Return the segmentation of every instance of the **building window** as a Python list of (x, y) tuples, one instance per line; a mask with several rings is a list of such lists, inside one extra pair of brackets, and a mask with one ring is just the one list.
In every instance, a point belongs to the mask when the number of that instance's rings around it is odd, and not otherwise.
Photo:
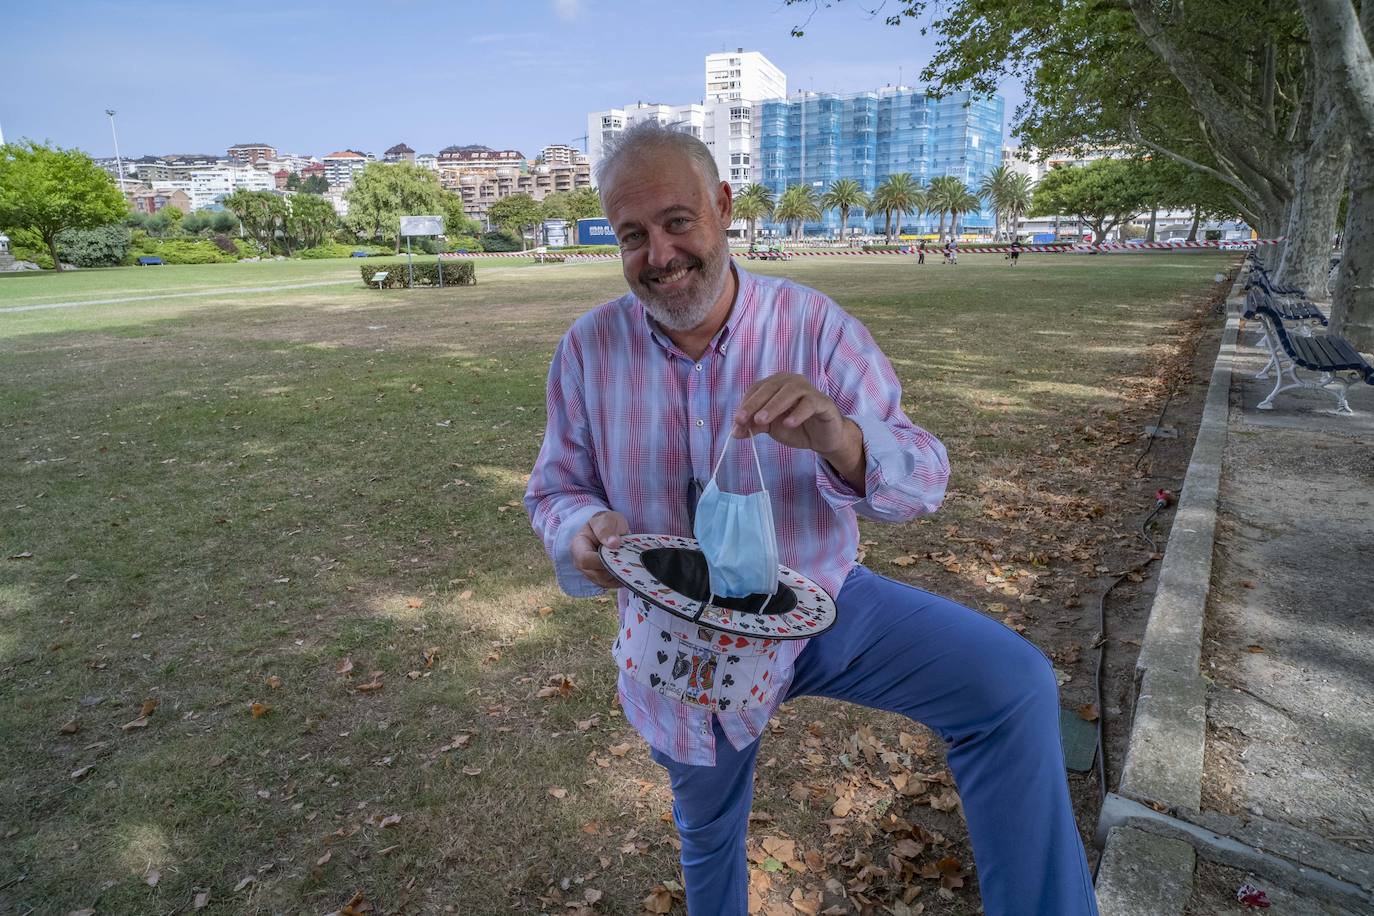
[(751, 120), (752, 113), (750, 107), (732, 107), (730, 110), (730, 119), (733, 121), (744, 121)]
[(750, 165), (750, 153), (731, 153), (731, 165)]

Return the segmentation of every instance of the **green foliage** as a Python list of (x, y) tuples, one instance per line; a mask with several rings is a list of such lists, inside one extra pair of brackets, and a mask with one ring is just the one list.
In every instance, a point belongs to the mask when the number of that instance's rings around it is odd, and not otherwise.
[(1082, 167), (1067, 166), (1053, 169), (1035, 186), (1032, 215), (1072, 215), (1092, 227), (1095, 241), (1101, 242), (1116, 225), (1147, 207), (1152, 192), (1146, 175), (1139, 161), (1118, 159), (1097, 159)]
[(345, 194), (348, 205), (347, 225), (360, 235), (379, 241), (393, 239), (397, 251), (400, 246), (400, 216), (444, 213), (445, 198), (436, 173), (407, 162), (391, 163), (371, 162), (355, 175), (354, 184)]
[(869, 210), (876, 214), (880, 213), (884, 216), (885, 224), (884, 236), (891, 241), (894, 228), (900, 230), (902, 219), (905, 215), (927, 209), (928, 203), (926, 192), (923, 192), (918, 181), (909, 173), (903, 172), (889, 175), (875, 187), (869, 203)]
[(389, 273), (381, 287), (388, 289), (407, 288), (408, 271), (413, 271), (414, 286), (438, 286), (441, 267), (444, 286), (476, 285), (476, 262), (469, 260), (446, 260), (438, 264), (432, 261), (414, 263), (408, 269), (406, 264), (373, 265), (363, 264), (360, 268), (362, 279), (367, 285), (375, 287), (372, 276), (381, 271)]
[(286, 234), (300, 245), (306, 247), (319, 245), (327, 240), (332, 232), (339, 224), (338, 216), (331, 203), (322, 197), (313, 194), (297, 193), (287, 200)]
[(511, 252), (524, 250), (522, 243), (512, 235), (501, 231), (491, 231), (483, 234), (479, 240), (482, 250), (486, 252)]
[(810, 186), (794, 185), (786, 188), (780, 197), (774, 212), (774, 216), (785, 223), (793, 223), (794, 238), (801, 239), (805, 222), (819, 219), (821, 215), (821, 208), (814, 191)]
[(733, 200), (733, 217), (746, 221), (748, 228), (748, 241), (752, 245), (754, 240), (758, 221), (772, 216), (775, 208), (775, 204), (772, 191), (767, 185), (752, 183), (743, 187)]
[(109, 225), (90, 229), (67, 229), (58, 233), (56, 241), (62, 261), (82, 268), (116, 266), (123, 262), (131, 241), (130, 229), (122, 225)]
[(481, 242), (478, 236), (474, 234), (462, 234), (460, 235), (450, 235), (446, 236), (445, 250), (450, 252), (463, 251), (478, 251), (482, 250)]
[(291, 172), (287, 177), (285, 184), (285, 189), (291, 191), (300, 191), (302, 181), (299, 174), (295, 172)]
[(850, 179), (840, 179), (833, 182), (821, 199), (820, 204), (823, 210), (838, 209), (841, 219), (841, 238), (846, 236), (851, 209), (863, 209), (870, 206), (870, 200), (856, 180)]
[(227, 254), (209, 240), (195, 239), (158, 239), (139, 231), (135, 231), (128, 251), (124, 259), (125, 264), (135, 264), (138, 256), (158, 256), (167, 264), (204, 264), (233, 262), (239, 258), (234, 255)]
[(488, 219), (520, 241), (520, 250), (524, 249), (524, 233), (526, 229), (535, 230), (543, 217), (543, 208), (529, 194), (514, 194), (496, 201), (488, 209)]
[(237, 229), (238, 223), (233, 214), (223, 210), (199, 210), (186, 214), (180, 225), (182, 232), (191, 235), (200, 235), (207, 232), (222, 234), (232, 233)]
[(31, 230), (19, 229), (9, 230), (11, 238), (11, 254), (18, 260), (28, 261), (39, 265), (41, 269), (49, 270), (54, 268), (54, 262), (50, 252), (39, 234)]
[(463, 202), (460, 194), (445, 190), (442, 194), (442, 200), (440, 211), (444, 217), (444, 227), (445, 235), (449, 237), (464, 236), (474, 237), (480, 234), (483, 228), (480, 222), (467, 216), (463, 209)]
[(329, 184), (324, 175), (314, 174), (304, 179), (299, 179), (299, 185), (298, 190), (304, 193), (323, 195), (329, 190)]
[(581, 188), (572, 191), (558, 192), (547, 195), (542, 202), (542, 219), (565, 219), (574, 222), (579, 219), (603, 218), (604, 214), (598, 192), (591, 188)]
[(8, 230), (28, 229), (38, 234), (51, 253), (55, 249), (57, 233), (65, 229), (87, 229), (118, 222), (124, 219), (129, 209), (123, 196), (106, 173), (97, 167), (85, 153), (46, 146), (30, 141), (0, 146), (0, 228)]
[(249, 191), (241, 188), (234, 191), (223, 199), (223, 206), (238, 219), (246, 231), (254, 237), (263, 251), (270, 252), (279, 227), (285, 233), (288, 208), (284, 198), (274, 193), (266, 191)]

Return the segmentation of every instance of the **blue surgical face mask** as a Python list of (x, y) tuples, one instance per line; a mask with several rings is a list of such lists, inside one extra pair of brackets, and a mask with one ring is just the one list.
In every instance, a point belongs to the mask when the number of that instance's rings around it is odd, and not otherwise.
[(723, 492), (717, 484), (719, 468), (735, 436), (729, 436), (709, 482), (699, 498), (695, 512), (694, 533), (708, 564), (711, 592), (718, 597), (742, 597), (757, 594), (774, 594), (778, 580), (778, 555), (774, 523), (768, 491), (763, 486), (763, 478), (753, 437), (749, 439), (760, 481), (760, 491), (747, 495)]

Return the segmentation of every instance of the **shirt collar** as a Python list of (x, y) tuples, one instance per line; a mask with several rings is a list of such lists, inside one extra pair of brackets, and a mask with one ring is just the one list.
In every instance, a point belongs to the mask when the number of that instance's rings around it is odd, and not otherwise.
[[(758, 279), (732, 259), (729, 267), (736, 272), (737, 284), (735, 298), (727, 318), (710, 343), (708, 350), (724, 354), (728, 349), (728, 342), (733, 336), (736, 330), (752, 319), (758, 288)], [(646, 307), (631, 293), (641, 312), (645, 327), (654, 341), (670, 353), (677, 354), (682, 353), (647, 311)]]

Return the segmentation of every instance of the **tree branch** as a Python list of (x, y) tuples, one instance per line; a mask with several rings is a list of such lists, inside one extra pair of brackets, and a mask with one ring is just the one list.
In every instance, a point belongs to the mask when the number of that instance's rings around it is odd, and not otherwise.
[(1210, 167), (1197, 162), (1145, 138), (1139, 130), (1133, 115), (1128, 121), (1131, 132), (1137, 142), (1188, 167), (1213, 177), (1227, 184), (1255, 203), (1260, 203), (1254, 192), (1237, 179)]

